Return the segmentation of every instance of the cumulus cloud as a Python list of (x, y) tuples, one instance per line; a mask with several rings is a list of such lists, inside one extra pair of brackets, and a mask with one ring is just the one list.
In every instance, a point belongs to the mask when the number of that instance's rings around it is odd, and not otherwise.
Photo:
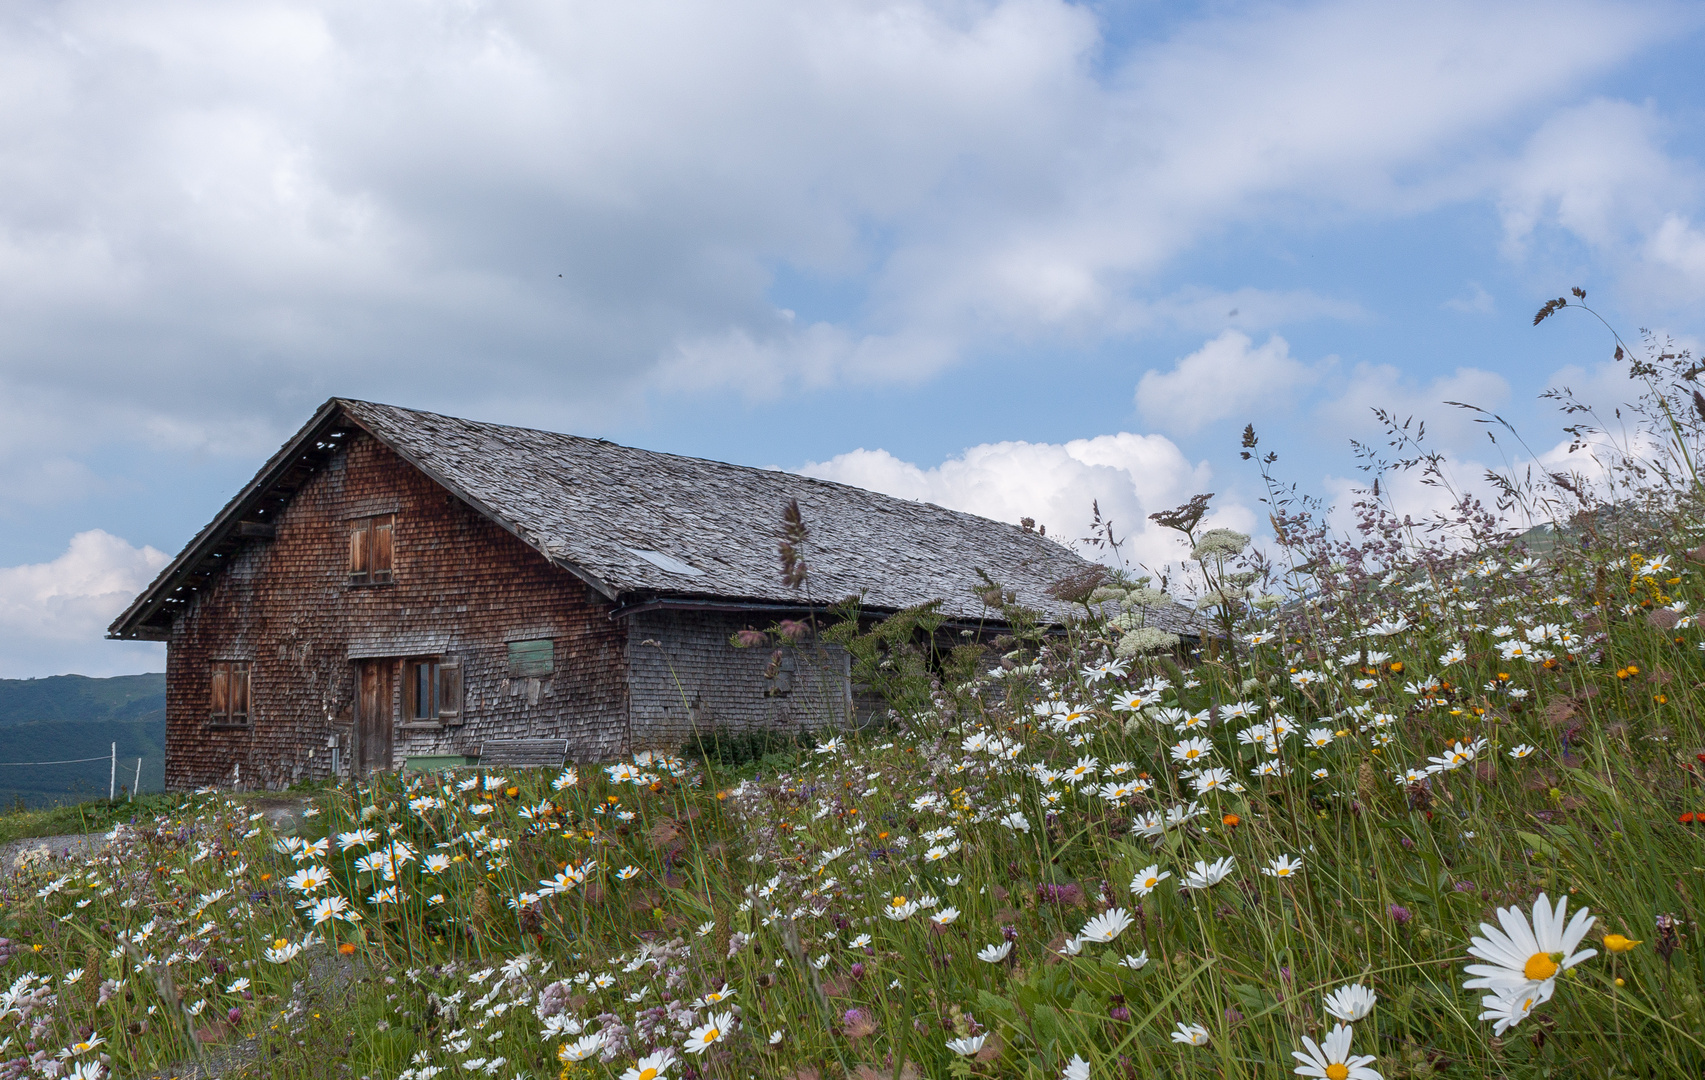
[[(971, 447), (937, 466), (921, 467), (881, 450), (861, 449), (801, 467), (801, 473), (1014, 523), (1028, 517), (1045, 527), (1049, 536), (1071, 544), (1089, 534), (1093, 506), (1098, 503), (1103, 519), (1111, 522), (1127, 563), (1155, 568), (1178, 560), (1185, 552), (1175, 535), (1150, 523), (1146, 515), (1184, 503), (1195, 494), (1210, 490), (1211, 472), (1206, 463), (1191, 462), (1173, 442), (1161, 435), (1118, 433), (1062, 443), (1002, 442)], [(1245, 507), (1223, 499), (1209, 519), (1210, 525), (1249, 529), (1255, 518)], [(1113, 562), (1113, 553), (1078, 544), (1081, 555)]]
[(1378, 435), (1382, 430), (1373, 411), (1382, 408), (1399, 423), (1411, 419), (1425, 424), (1429, 446), (1462, 449), (1485, 442), (1484, 427), (1474, 421), (1476, 414), (1445, 403), (1455, 401), (1492, 411), (1502, 407), (1509, 397), (1510, 385), (1502, 375), (1471, 367), (1460, 367), (1421, 385), (1391, 365), (1359, 363), (1344, 382), (1342, 393), (1319, 403), (1314, 410), (1325, 426), (1359, 439)]
[(168, 561), (168, 555), (149, 546), (135, 547), (119, 537), (98, 529), (75, 534), (62, 554), (47, 562), (0, 568), (0, 677), (38, 676), (47, 673), (73, 673), (97, 676), (164, 669), (164, 646), (154, 644), (107, 642), (102, 639), (108, 625), (158, 573)]
[(1536, 244), (1554, 235), (1573, 236), (1624, 277), (1623, 286), (1639, 292), (1647, 303), (1696, 305), (1705, 295), (1705, 234), (1694, 224), (1689, 209), (1698, 206), (1705, 180), (1698, 163), (1674, 156), (1667, 147), (1668, 125), (1653, 105), (1601, 99), (1559, 112), (1540, 126), (1506, 168), (1499, 201), (1507, 253), (1524, 258)]
[(1178, 360), (1169, 372), (1149, 371), (1142, 376), (1136, 391), (1136, 405), (1148, 421), (1178, 432), (1191, 432), (1222, 419), (1253, 420), (1256, 414), (1279, 407), (1319, 379), (1330, 363), (1308, 365), (1291, 357), (1286, 340), (1274, 334), (1258, 348), (1247, 334), (1227, 329), (1197, 351)]
[[(29, 385), (73, 385), (179, 428), (287, 425), (332, 391), (441, 407), (548, 400), (558, 423), (594, 425), (647, 390), (733, 385), (761, 397), (792, 387), (915, 380), (1015, 334), (1027, 340), (1093, 340), (1173, 320), (1211, 331), (1220, 311), (1243, 310), (1257, 328), (1287, 317), (1342, 316), (1354, 305), (1295, 293), (1209, 296), (1209, 307), (1144, 295), (1146, 277), (1230, 223), (1351, 213), (1409, 213), (1443, 153), (1604, 70), (1685, 22), (1677, 8), (1573, 0), (1536, 19), (1525, 3), (1443, 2), (1412, 8), (1329, 2), (1217, 9), (1112, 46), (1092, 6), (1056, 0), (991, 0), (985, 3), (741, 0), (700, 8), (652, 0), (610, 6), (427, 0), (125, 3), (90, 0), (0, 15), (0, 93), (32, 104), (0, 122), (0, 375)], [(794, 327), (768, 295), (782, 266), (850, 283), (856, 310)], [(1654, 249), (1691, 266), (1690, 226), (1680, 217)], [(57, 418), (85, 432), (105, 429), (72, 411)]]

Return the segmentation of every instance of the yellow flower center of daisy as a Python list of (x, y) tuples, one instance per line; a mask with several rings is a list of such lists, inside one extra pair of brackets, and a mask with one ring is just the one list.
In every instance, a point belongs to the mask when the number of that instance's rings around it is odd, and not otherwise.
[(1324, 1074), (1327, 1080), (1348, 1080), (1349, 1074), (1349, 1068), (1343, 1063), (1334, 1062), (1327, 1066)]
[(715, 1042), (718, 1038), (720, 1034), (719, 1029), (713, 1027), (708, 1030), (705, 1035), (703, 1041), (707, 1044)]
[(648, 1068), (640, 1072), (639, 1076), (639, 1080), (654, 1080), (659, 1074), (659, 1070), (654, 1068)]
[(1546, 953), (1536, 953), (1528, 959), (1523, 969), (1525, 978), (1535, 981), (1543, 981), (1554, 976), (1559, 969), (1559, 965)]
[(1281, 877), (1289, 876), (1290, 870), (1288, 867), (1281, 867), (1276, 872), (1276, 876)]

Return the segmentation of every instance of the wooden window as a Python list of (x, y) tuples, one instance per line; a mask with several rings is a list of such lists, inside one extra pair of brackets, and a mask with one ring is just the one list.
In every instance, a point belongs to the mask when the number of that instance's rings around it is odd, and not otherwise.
[(393, 581), (394, 542), (394, 514), (353, 519), (350, 523), (349, 546), (349, 584), (378, 584)]
[(554, 670), (554, 641), (550, 639), (509, 642), (508, 647), (509, 673), (512, 678), (531, 678), (551, 675)]
[(250, 723), (251, 701), (250, 664), (246, 661), (220, 660), (211, 662), (210, 710), (209, 719), (212, 724), (230, 726), (246, 726)]
[(462, 668), (460, 659), (453, 657), (426, 657), (408, 660), (405, 665), (403, 693), (404, 721), (408, 724), (429, 724), (448, 725), (462, 723)]

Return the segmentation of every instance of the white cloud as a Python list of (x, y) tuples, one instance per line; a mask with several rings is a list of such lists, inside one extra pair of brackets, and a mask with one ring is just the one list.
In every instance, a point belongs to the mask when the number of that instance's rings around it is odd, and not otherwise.
[(103, 641), (106, 627), (166, 565), (169, 556), (151, 547), (136, 548), (120, 538), (98, 529), (75, 534), (64, 552), (49, 562), (0, 568), (0, 677), (36, 676), (51, 671), (97, 676), (163, 669), (164, 647), (156, 644), (123, 643)]
[(1500, 197), (1506, 253), (1524, 259), (1536, 244), (1554, 234), (1573, 235), (1619, 276), (1622, 287), (1641, 296), (1644, 303), (1696, 305), (1705, 295), (1705, 236), (1693, 225), (1688, 209), (1698, 207), (1705, 180), (1697, 163), (1673, 157), (1666, 148), (1666, 123), (1653, 105), (1601, 99), (1556, 113), (1539, 128), (1507, 168)]
[(1496, 304), (1492, 295), (1478, 282), (1468, 282), (1466, 291), (1461, 295), (1447, 299), (1440, 305), (1445, 309), (1464, 314), (1492, 314), (1496, 309)]
[(1399, 423), (1414, 419), (1413, 433), (1424, 423), (1427, 436), (1425, 447), (1461, 450), (1486, 444), (1484, 428), (1470, 411), (1445, 404), (1453, 400), (1491, 411), (1501, 408), (1509, 397), (1510, 385), (1501, 375), (1472, 367), (1460, 367), (1421, 386), (1391, 365), (1359, 363), (1344, 381), (1342, 394), (1319, 403), (1315, 410), (1324, 426), (1354, 438), (1379, 442), (1383, 430), (1373, 412), (1382, 408)]
[[(408, 0), (131, 3), (88, 0), (0, 17), (0, 95), (31, 103), (0, 120), (0, 376), (31, 385), (72, 385), (177, 427), (286, 425), (333, 391), (442, 407), (550, 397), (561, 423), (596, 423), (649, 388), (735, 385), (761, 397), (798, 385), (918, 380), (994, 340), (1093, 340), (1175, 321), (1211, 333), (1234, 306), (1257, 328), (1288, 318), (1353, 314), (1355, 305), (1294, 292), (1147, 297), (1148, 276), (1232, 223), (1410, 212), (1460, 145), (1484, 136), (1689, 22), (1682, 8), (1575, 0), (1536, 16), (1526, 3), (1444, 2), (1404, 8), (1344, 1), (1219, 9), (1112, 52), (1092, 6), (1053, 0), (732, 1), (707, 7), (643, 0), (613, 6)], [(802, 329), (780, 318), (768, 294), (779, 265), (851, 284), (857, 310)], [(1658, 247), (1690, 265), (1685, 231)], [(75, 411), (56, 418), (80, 431), (104, 430)]]
[(1672, 291), (1694, 299), (1705, 295), (1705, 233), (1681, 216), (1670, 213), (1648, 237), (1643, 252), (1644, 257), (1662, 276), (1664, 271), (1672, 285)]
[(1245, 421), (1283, 405), (1320, 378), (1330, 363), (1309, 366), (1291, 357), (1286, 340), (1274, 334), (1256, 348), (1248, 335), (1229, 329), (1204, 344), (1200, 350), (1178, 360), (1170, 372), (1148, 371), (1142, 376), (1136, 391), (1136, 406), (1150, 422), (1179, 432), (1193, 432), (1212, 422), (1229, 418)]
[(854, 337), (843, 327), (820, 322), (801, 328), (787, 327), (782, 333), (760, 339), (741, 327), (708, 337), (678, 342), (664, 359), (659, 374), (660, 384), (675, 390), (712, 389), (728, 385), (739, 387), (752, 399), (773, 399), (797, 388), (819, 389), (847, 381), (863, 383), (918, 383), (930, 378), (957, 358), (953, 342), (916, 335)]
[[(1193, 463), (1165, 436), (1121, 433), (1062, 443), (1006, 442), (973, 446), (937, 466), (925, 468), (897, 458), (886, 451), (861, 449), (801, 467), (801, 473), (1016, 523), (1027, 516), (1046, 528), (1049, 536), (1071, 543), (1090, 532), (1093, 505), (1098, 503), (1104, 520), (1111, 521), (1127, 564), (1155, 567), (1179, 560), (1184, 550), (1173, 535), (1148, 521), (1148, 514), (1183, 504), (1195, 494), (1211, 490), (1211, 471), (1205, 463)], [(1238, 503), (1221, 500), (1209, 520), (1212, 525), (1250, 529), (1255, 516)], [(1081, 555), (1111, 561), (1113, 556), (1078, 545)]]

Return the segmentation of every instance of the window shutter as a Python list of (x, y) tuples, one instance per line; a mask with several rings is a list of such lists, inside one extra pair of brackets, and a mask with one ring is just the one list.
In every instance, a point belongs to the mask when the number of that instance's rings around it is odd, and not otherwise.
[(414, 721), (420, 716), (418, 687), (419, 689), (421, 663), (410, 661), (403, 664), (402, 696), (402, 717), (404, 722)]
[(215, 722), (224, 722), (228, 717), (230, 696), (229, 665), (222, 662), (214, 662), (211, 667), (210, 717)]
[(352, 523), (350, 535), (350, 557), (349, 574), (351, 581), (367, 581), (371, 563), (371, 519), (361, 519)]
[(460, 657), (442, 657), (438, 665), (438, 678), (439, 718), (446, 724), (462, 724), (463, 671)]
[(247, 723), (249, 719), (250, 705), (250, 682), (248, 665), (244, 663), (232, 663), (230, 678), (230, 720), (234, 723)]
[(374, 518), (372, 530), (369, 569), (373, 581), (389, 581), (392, 573), (394, 517)]

